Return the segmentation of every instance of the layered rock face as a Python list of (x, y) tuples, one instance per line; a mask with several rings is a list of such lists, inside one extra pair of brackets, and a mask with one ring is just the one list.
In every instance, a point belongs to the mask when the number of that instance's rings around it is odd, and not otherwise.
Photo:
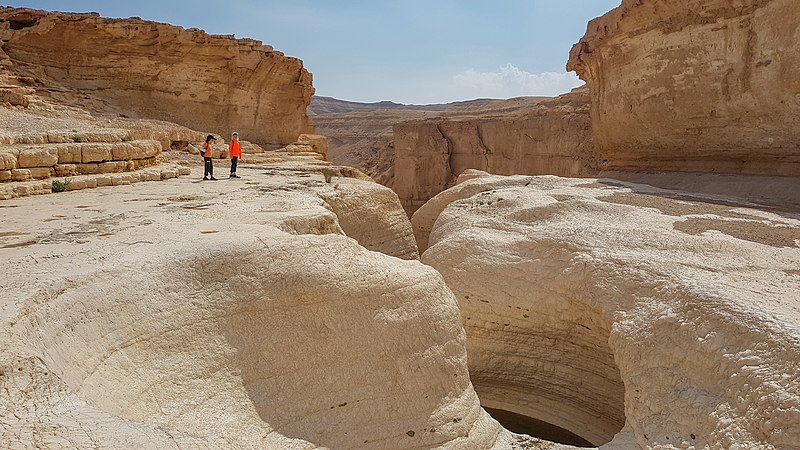
[(313, 132), (313, 125), (305, 113), (313, 93), (312, 78), (299, 59), (288, 57), (256, 40), (209, 35), (199, 29), (188, 29), (136, 19), (106, 19), (94, 14), (55, 13), (25, 9), (1, 8), (0, 13), (0, 33), (2, 65), (38, 95), (60, 102), (84, 107), (88, 110), (118, 112), (129, 116), (169, 121), (201, 130), (208, 130), (228, 135), (235, 130), (248, 140), (261, 144), (289, 144), (295, 142), (300, 134)]
[(483, 405), (549, 422), (599, 445), (613, 440), (604, 449), (652, 448), (800, 448), (800, 290), (800, 222), (795, 211), (779, 213), (739, 206), (737, 197), (703, 196), (612, 181), (521, 176), (503, 177), (471, 172), (455, 187), (438, 195), (416, 213), (411, 222), (424, 242), (422, 261), (438, 269), (457, 297), (467, 333), (470, 374)]
[(466, 169), (479, 169), (498, 174), (553, 174), (567, 176), (585, 176), (591, 173), (593, 155), (588, 100), (588, 93), (579, 89), (571, 93), (551, 100), (541, 101), (523, 108), (497, 113), (485, 112), (476, 116), (445, 117), (431, 120), (406, 122), (394, 126), (394, 146), (395, 150), (393, 187), (407, 211), (413, 212), (433, 196), (454, 184), (457, 176)]
[(142, 181), (154, 181), (191, 173), (188, 168), (181, 168), (173, 175), (173, 167), (151, 168), (158, 163), (164, 149), (169, 149), (175, 142), (200, 141), (204, 138), (203, 134), (175, 124), (150, 120), (110, 119), (98, 119), (83, 111), (47, 104), (52, 110), (31, 107), (26, 109), (0, 106), (0, 199), (51, 192), (51, 181), (64, 183), (63, 188), (76, 189)]
[(720, 0), (683, 2), (623, 0), (622, 5), (604, 16), (590, 22), (586, 35), (572, 49), (568, 66), (587, 82), (592, 98), (591, 110), (594, 140), (599, 153), (600, 169), (616, 170), (681, 171), (784, 175), (800, 176), (800, 80), (795, 73), (800, 61), (800, 10), (794, 0)]
[[(89, 191), (60, 193), (58, 211), (47, 208), (50, 196), (7, 201), (0, 237), (4, 278), (0, 334), (0, 447), (19, 448), (35, 441), (40, 447), (243, 448), (307, 449), (314, 448), (508, 448), (520, 439), (503, 430), (481, 408), (467, 372), (465, 338), (456, 301), (437, 271), (416, 261), (404, 261), (381, 253), (416, 255), (408, 220), (391, 227), (375, 227), (365, 208), (382, 208), (384, 217), (404, 218), (398, 199), (388, 189), (371, 182), (342, 178), (329, 185), (312, 169), (272, 167), (269, 175), (242, 168), (250, 183), (194, 183), (184, 180), (111, 188), (102, 194)], [(361, 193), (362, 201), (338, 202), (330, 200), (341, 189)], [(343, 233), (356, 229), (358, 242)]]

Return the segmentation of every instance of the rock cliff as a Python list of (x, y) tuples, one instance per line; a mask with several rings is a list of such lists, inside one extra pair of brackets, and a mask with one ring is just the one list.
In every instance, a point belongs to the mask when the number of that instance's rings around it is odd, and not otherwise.
[(0, 100), (26, 106), (28, 94), (97, 112), (114, 112), (133, 117), (163, 120), (202, 130), (206, 130), (228, 135), (235, 130), (248, 140), (261, 144), (291, 144), (300, 134), (313, 132), (313, 125), (306, 113), (313, 91), (311, 74), (305, 70), (301, 60), (288, 57), (257, 40), (211, 35), (197, 29), (189, 29), (137, 19), (107, 19), (94, 14), (57, 13), (26, 9), (2, 8), (0, 14), (0, 65), (15, 77), (20, 86), (0, 88)]
[(412, 217), (416, 234), (430, 241), (422, 246), (422, 261), (438, 269), (458, 298), (466, 333), (471, 378), (484, 406), (555, 424), (597, 445), (612, 441), (603, 449), (658, 448), (766, 448), (797, 449), (800, 438), (800, 298), (800, 223), (795, 212), (763, 211), (732, 196), (707, 196), (605, 180), (521, 176), (503, 177), (471, 172), (455, 187), (436, 196)]
[(621, 6), (590, 22), (585, 36), (572, 49), (567, 67), (586, 81), (591, 92), (591, 111), (594, 141), (599, 153), (600, 170), (684, 171), (782, 175), (800, 175), (800, 81), (796, 69), (800, 63), (800, 10), (795, 0), (693, 0), (686, 2), (623, 0)]
[(593, 155), (588, 99), (588, 93), (581, 88), (555, 99), (533, 99), (528, 103), (510, 109), (490, 110), (471, 115), (447, 115), (429, 120), (404, 122), (394, 126), (394, 179), (392, 187), (398, 194), (407, 211), (413, 212), (436, 194), (453, 185), (459, 174), (467, 169), (479, 169), (498, 174), (553, 174), (565, 176), (585, 176), (592, 173)]

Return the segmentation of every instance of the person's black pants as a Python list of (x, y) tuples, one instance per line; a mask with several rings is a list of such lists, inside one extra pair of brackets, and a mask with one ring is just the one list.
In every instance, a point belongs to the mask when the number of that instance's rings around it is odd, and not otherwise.
[(231, 157), (231, 165), (230, 172), (231, 174), (235, 174), (237, 170), (238, 162), (239, 157), (235, 156)]
[(204, 174), (204, 178), (211, 177), (213, 177), (213, 162), (212, 158), (208, 157), (204, 157), (205, 169)]

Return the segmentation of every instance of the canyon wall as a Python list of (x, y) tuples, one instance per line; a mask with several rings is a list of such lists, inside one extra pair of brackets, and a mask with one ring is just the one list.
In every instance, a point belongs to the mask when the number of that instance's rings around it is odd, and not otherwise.
[(577, 89), (571, 93), (515, 110), (489, 111), (479, 115), (444, 117), (427, 120), (406, 122), (394, 126), (395, 167), (393, 187), (407, 211), (413, 212), (436, 194), (453, 185), (458, 175), (467, 169), (478, 169), (497, 174), (555, 174), (567, 176), (588, 176), (591, 172), (593, 158), (588, 93), (583, 89)]
[(394, 152), (392, 130), (394, 124), (408, 120), (418, 119), (424, 112), (409, 111), (379, 110), (377, 111), (363, 111), (314, 115), (313, 119), (318, 133), (328, 137), (330, 146), (329, 160), (335, 164), (355, 167), (367, 174), (380, 184), (391, 187), (394, 174)]
[(313, 93), (312, 78), (299, 59), (288, 57), (256, 40), (210, 35), (198, 29), (189, 29), (137, 19), (107, 19), (95, 14), (56, 13), (26, 9), (2, 8), (0, 12), (0, 65), (26, 83), (39, 96), (92, 111), (113, 112), (131, 117), (157, 119), (227, 135), (236, 130), (247, 140), (262, 144), (290, 144), (301, 134), (313, 131), (313, 124), (305, 113)]
[(590, 22), (586, 35), (572, 49), (568, 67), (586, 81), (591, 92), (591, 110), (594, 138), (602, 170), (683, 171), (783, 175), (800, 175), (800, 78), (796, 75), (800, 60), (800, 8), (795, 0), (693, 0), (682, 2), (624, 0), (621, 6)]
[(800, 8), (791, 0), (695, 0), (679, 5), (661, 1), (624, 0), (621, 6), (590, 22), (586, 35), (572, 48), (567, 69), (576, 71), (588, 86), (568, 96), (513, 114), (486, 114), (471, 119), (443, 117), (400, 124), (394, 127), (395, 163), (393, 187), (410, 213), (434, 195), (448, 187), (463, 170), (473, 168), (500, 174), (550, 174), (564, 176), (610, 175), (620, 179), (637, 172), (685, 172), (793, 176), (800, 175), (800, 80), (795, 73), (800, 61)]
[[(394, 186), (395, 154), (393, 128), (396, 124), (407, 122), (427, 122), (433, 119), (474, 117), (480, 115), (501, 115), (529, 109), (546, 98), (526, 97), (504, 100), (482, 99), (444, 104), (420, 105), (410, 105), (388, 102), (366, 103), (351, 102), (325, 97), (314, 96), (308, 110), (316, 125), (317, 133), (328, 137), (330, 144), (329, 160), (335, 164), (355, 167), (369, 175), (377, 182), (389, 187)], [(426, 150), (420, 149), (413, 151), (421, 154)]]

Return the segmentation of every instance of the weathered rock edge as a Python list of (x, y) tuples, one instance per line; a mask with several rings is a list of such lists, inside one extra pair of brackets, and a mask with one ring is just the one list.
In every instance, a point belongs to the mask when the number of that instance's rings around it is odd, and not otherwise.
[(572, 48), (567, 69), (576, 71), (587, 84), (591, 94), (591, 122), (600, 170), (704, 172), (792, 176), (800, 175), (800, 82), (795, 70), (800, 64), (800, 10), (794, 0), (691, 0), (686, 2), (623, 0), (621, 6), (589, 23), (585, 36)]
[[(628, 448), (634, 441), (640, 448), (798, 448), (800, 429), (800, 297), (797, 287), (800, 263), (800, 221), (782, 215), (726, 205), (733, 199), (669, 198), (677, 193), (642, 186), (625, 188), (586, 180), (522, 176), (504, 177), (472, 172), (457, 186), (436, 196), (411, 219), (422, 242), (422, 261), (440, 271), (458, 299), (467, 332), (470, 374), (483, 404), (545, 419), (598, 443), (607, 442), (625, 421), (627, 426), (607, 448)], [(624, 387), (624, 412), (615, 392)]]
[(177, 123), (195, 129), (216, 131), (228, 136), (233, 131), (238, 131), (249, 140), (261, 144), (291, 145), (302, 133), (313, 133), (313, 124), (305, 112), (313, 93), (312, 78), (300, 59), (290, 57), (254, 39), (237, 39), (232, 36), (210, 35), (199, 29), (189, 29), (135, 18), (125, 19), (102, 18), (97, 14), (64, 13), (6, 7), (0, 9), (0, 62), (38, 95), (96, 112), (105, 111)]

